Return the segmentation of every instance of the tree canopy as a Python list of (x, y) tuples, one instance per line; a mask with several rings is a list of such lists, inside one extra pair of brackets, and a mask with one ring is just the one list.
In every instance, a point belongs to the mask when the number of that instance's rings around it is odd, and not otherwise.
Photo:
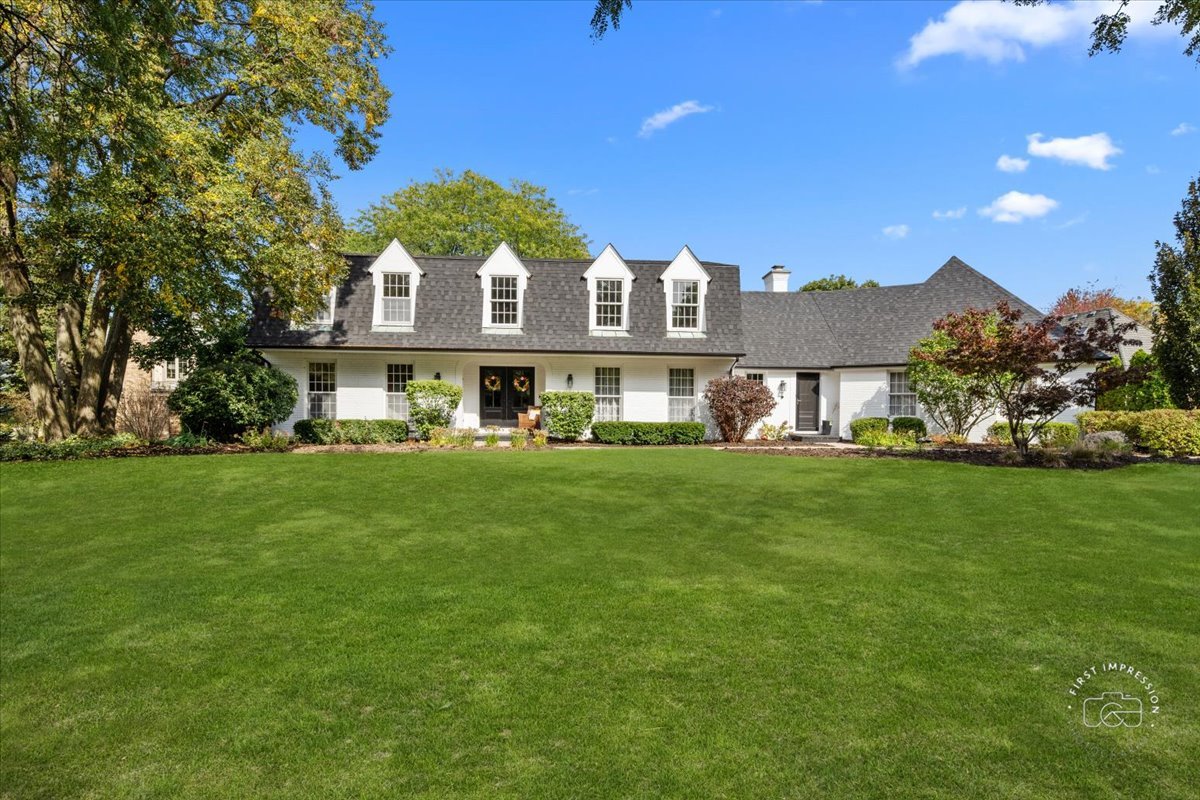
[(346, 267), (338, 253), (344, 230), (327, 188), (333, 172), (325, 154), (303, 154), (293, 141), (297, 125), (314, 126), (331, 134), (338, 159), (354, 170), (373, 157), (378, 128), (386, 120), (388, 95), (373, 64), (388, 49), (369, 4), (358, 0), (272, 0), (214, 3), (184, 0), (141, 0), (134, 2), (18, 0), (3, 7), (4, 43), (0, 104), (5, 134), (0, 140), (0, 272), (11, 333), (42, 435), (53, 438), (111, 430), (134, 329), (149, 329), (155, 315), (175, 315), (201, 326), (245, 306), (252, 295), (270, 292), (276, 308), (312, 310)]
[(1148, 325), (1153, 315), (1154, 307), (1152, 301), (1142, 298), (1131, 299), (1119, 296), (1114, 289), (1094, 286), (1069, 288), (1055, 302), (1048, 312), (1053, 315), (1064, 316), (1103, 309), (1114, 309), (1127, 315), (1141, 324)]
[(548, 194), (546, 188), (521, 180), (513, 180), (508, 188), (485, 176), (470, 170), (457, 174), (451, 170), (436, 170), (434, 180), (410, 183), (407, 187), (386, 196), (359, 214), (347, 236), (347, 249), (360, 252), (380, 252), (394, 237), (415, 254), (487, 256), (504, 240), (521, 256), (539, 258), (585, 258), (589, 255), (587, 237)]
[(847, 289), (879, 287), (879, 283), (873, 279), (869, 279), (860, 283), (854, 279), (842, 274), (836, 275), (831, 275), (810, 281), (801, 286), (799, 291), (803, 292), (822, 291), (831, 291)]
[(1149, 277), (1154, 298), (1159, 308), (1152, 325), (1155, 336), (1152, 353), (1170, 389), (1171, 399), (1180, 408), (1200, 408), (1200, 177), (1191, 180), (1180, 211), (1174, 217), (1178, 247), (1156, 241), (1157, 256), (1154, 268)]

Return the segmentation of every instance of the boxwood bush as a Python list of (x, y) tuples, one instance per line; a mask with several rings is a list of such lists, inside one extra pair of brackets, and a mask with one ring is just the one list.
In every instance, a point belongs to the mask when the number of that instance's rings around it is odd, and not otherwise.
[(592, 435), (597, 442), (608, 444), (637, 445), (673, 445), (698, 444), (704, 441), (707, 427), (701, 422), (647, 422), (607, 421), (593, 423), (592, 428)]
[(850, 421), (851, 436), (853, 441), (858, 442), (862, 435), (870, 433), (886, 433), (888, 430), (889, 420), (885, 417), (864, 417)]
[(299, 441), (311, 444), (366, 444), (404, 442), (408, 437), (408, 427), (405, 421), (388, 419), (366, 420), (353, 419), (337, 420), (319, 418), (301, 420), (295, 423), (292, 430)]
[(1063, 448), (1068, 447), (1078, 439), (1080, 434), (1080, 429), (1075, 423), (1057, 422), (1049, 422), (1044, 425), (1038, 434), (1038, 440), (1041, 446)]
[(891, 429), (893, 433), (900, 434), (912, 433), (917, 438), (922, 438), (927, 436), (927, 427), (925, 422), (921, 419), (917, 417), (905, 416), (898, 416), (891, 419)]
[(462, 387), (441, 380), (409, 381), (406, 391), (410, 409), (409, 414), (411, 422), (422, 439), (428, 439), (433, 429), (450, 427), (453, 420), (454, 412), (461, 400), (463, 392)]
[(589, 392), (557, 391), (542, 392), (541, 403), (545, 426), (550, 436), (557, 439), (568, 441), (577, 441), (588, 428), (592, 421), (595, 405), (594, 395)]
[[(1011, 446), (1013, 443), (1010, 429), (1007, 421), (1001, 420), (993, 423), (989, 426), (986, 438), (991, 443)], [(1027, 423), (1021, 423), (1020, 428), (1022, 432), (1027, 434), (1029, 427)]]

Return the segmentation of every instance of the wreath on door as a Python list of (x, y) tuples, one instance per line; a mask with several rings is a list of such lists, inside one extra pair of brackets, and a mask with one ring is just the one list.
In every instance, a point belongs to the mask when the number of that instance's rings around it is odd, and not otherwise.
[(499, 391), (501, 387), (501, 380), (498, 374), (491, 374), (486, 376), (483, 383), (485, 390), (492, 392)]
[(517, 374), (513, 380), (513, 388), (519, 393), (525, 393), (529, 391), (530, 383), (528, 376), (523, 374)]

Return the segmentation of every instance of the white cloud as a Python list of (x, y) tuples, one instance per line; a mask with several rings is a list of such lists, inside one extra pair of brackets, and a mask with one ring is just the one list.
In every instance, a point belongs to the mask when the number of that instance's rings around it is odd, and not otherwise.
[(996, 163), (996, 168), (1001, 171), (1011, 173), (1015, 173), (1024, 172), (1030, 164), (1029, 160), (1010, 156), (1005, 154), (1000, 156)]
[(1103, 132), (1074, 138), (1057, 138), (1043, 141), (1043, 134), (1037, 133), (1028, 136), (1028, 154), (1040, 157), (1055, 158), (1065, 163), (1087, 166), (1094, 169), (1107, 170), (1113, 166), (1107, 160), (1124, 152), (1115, 146), (1108, 134)]
[(1181, 136), (1197, 131), (1196, 127), (1189, 123), (1183, 122), (1171, 131), (1171, 136)]
[(568, 189), (567, 194), (570, 196), (589, 196), (597, 194), (600, 190), (597, 188), (588, 188), (584, 189), (576, 188)]
[(882, 230), (883, 235), (891, 239), (902, 239), (906, 237), (910, 230), (909, 226), (904, 224), (885, 226)]
[(940, 211), (936, 210), (931, 213), (934, 219), (939, 220), (960, 219), (964, 217), (967, 211), (966, 207), (961, 207), (956, 209), (951, 209), (944, 211)]
[[(897, 61), (900, 68), (911, 68), (928, 58), (956, 54), (971, 59), (981, 59), (993, 64), (1005, 61), (1024, 61), (1028, 49), (1064, 44), (1086, 48), (1095, 17), (1116, 11), (1116, 4), (1074, 0), (1069, 3), (1056, 3), (1033, 6), (1017, 6), (1009, 3), (960, 1), (937, 20), (929, 19), (923, 29), (910, 38), (909, 50)], [(1131, 36), (1143, 36), (1155, 30), (1150, 23), (1158, 3), (1132, 3), (1125, 10), (1132, 18), (1129, 30)]]
[(1017, 191), (1011, 191), (995, 199), (989, 206), (979, 209), (979, 214), (996, 222), (1017, 223), (1030, 219), (1044, 216), (1057, 207), (1058, 202), (1042, 194), (1028, 194)]
[(704, 113), (714, 110), (713, 106), (702, 105), (697, 100), (689, 100), (677, 104), (668, 109), (657, 112), (644, 120), (638, 134), (642, 138), (650, 137), (654, 132), (664, 129), (675, 122), (689, 115)]

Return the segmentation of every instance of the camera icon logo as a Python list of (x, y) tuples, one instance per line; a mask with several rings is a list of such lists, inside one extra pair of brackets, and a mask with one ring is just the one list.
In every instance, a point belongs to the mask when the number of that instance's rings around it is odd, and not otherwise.
[(1121, 692), (1105, 692), (1099, 696), (1085, 699), (1083, 706), (1083, 721), (1085, 726), (1090, 727), (1106, 726), (1114, 728), (1123, 726), (1133, 728), (1138, 727), (1142, 724), (1143, 708), (1141, 700)]

